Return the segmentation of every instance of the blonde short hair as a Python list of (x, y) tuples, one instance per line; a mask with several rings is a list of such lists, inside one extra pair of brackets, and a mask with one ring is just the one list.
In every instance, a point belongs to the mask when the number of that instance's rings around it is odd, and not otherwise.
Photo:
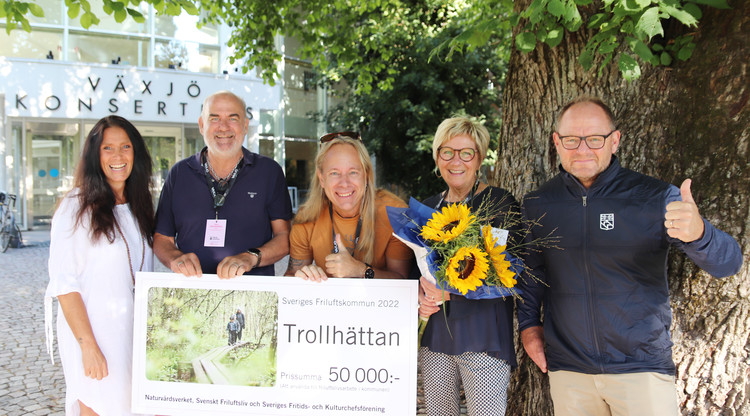
[(475, 142), (480, 158), (480, 162), (485, 159), (489, 147), (490, 137), (488, 130), (481, 123), (466, 116), (458, 116), (446, 119), (440, 123), (434, 137), (432, 149), (434, 162), (437, 162), (438, 156), (438, 150), (441, 146), (454, 137), (460, 135), (467, 135)]

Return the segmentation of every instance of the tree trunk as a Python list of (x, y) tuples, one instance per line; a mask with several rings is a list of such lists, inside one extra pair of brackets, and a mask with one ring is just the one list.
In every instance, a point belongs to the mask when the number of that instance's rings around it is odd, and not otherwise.
[[(512, 52), (503, 100), (503, 126), (500, 137), (495, 183), (510, 190), (519, 198), (556, 174), (558, 161), (551, 138), (553, 122), (559, 109), (569, 100), (584, 93), (599, 96), (613, 108), (622, 137), (618, 154), (624, 166), (678, 185), (686, 178), (693, 178), (692, 189), (702, 216), (737, 239), (743, 248), (745, 263), (739, 275), (723, 279), (715, 279), (699, 269), (678, 250), (671, 251), (669, 274), (671, 301), (674, 315), (672, 327), (673, 355), (677, 367), (676, 386), (683, 415), (750, 415), (748, 376), (750, 372), (748, 257), (750, 237), (750, 125), (748, 68), (750, 43), (750, 1), (730, 1), (733, 10), (703, 9), (704, 15), (694, 33), (697, 46), (692, 57), (686, 62), (676, 60), (672, 67), (654, 67), (642, 64), (642, 78), (630, 83), (623, 80), (613, 63), (598, 76), (595, 69), (586, 73), (576, 61), (591, 33), (584, 30), (566, 34), (565, 41), (554, 49), (541, 44), (531, 53)], [(514, 374), (509, 393), (509, 415), (552, 415), (547, 379), (526, 356), (518, 342), (519, 368)], [(531, 0), (515, 2), (519, 10), (526, 7)], [(666, 30), (687, 30), (676, 25)]]

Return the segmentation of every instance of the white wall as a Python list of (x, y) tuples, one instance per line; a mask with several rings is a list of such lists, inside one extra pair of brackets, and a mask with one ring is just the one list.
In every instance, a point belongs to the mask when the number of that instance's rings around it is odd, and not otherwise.
[(254, 76), (209, 74), (113, 65), (65, 63), (56, 61), (15, 59), (0, 57), (0, 94), (5, 94), (5, 117), (97, 119), (110, 115), (118, 115), (133, 121), (184, 123), (197, 123), (203, 100), (212, 93), (221, 90), (230, 90), (245, 100), (252, 126), (259, 124), (259, 110), (276, 110), (280, 99), (279, 89), (265, 85)]

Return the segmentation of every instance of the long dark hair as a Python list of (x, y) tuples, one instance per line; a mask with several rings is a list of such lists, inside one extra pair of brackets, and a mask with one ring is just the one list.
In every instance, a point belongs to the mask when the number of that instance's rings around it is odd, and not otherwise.
[(155, 225), (153, 202), (150, 192), (152, 181), (152, 161), (143, 138), (133, 124), (120, 116), (107, 116), (96, 123), (87, 136), (82, 156), (75, 174), (75, 186), (79, 188), (80, 209), (77, 215), (77, 226), (82, 222), (88, 212), (91, 216), (91, 238), (95, 241), (104, 235), (111, 244), (115, 238), (115, 220), (114, 209), (116, 202), (115, 196), (101, 167), (100, 150), (105, 130), (112, 127), (119, 127), (125, 131), (133, 146), (134, 158), (132, 170), (125, 183), (124, 196), (129, 203), (141, 233), (145, 238), (149, 246), (153, 245), (153, 232)]

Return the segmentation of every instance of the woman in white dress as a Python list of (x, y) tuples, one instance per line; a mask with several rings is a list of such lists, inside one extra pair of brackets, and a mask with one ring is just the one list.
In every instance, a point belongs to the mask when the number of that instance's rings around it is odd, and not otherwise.
[(50, 281), (46, 292), (48, 349), (51, 345), (51, 298), (57, 297), (59, 304), (57, 326), (59, 351), (66, 380), (66, 415), (130, 415), (133, 324), (133, 297), (136, 272), (153, 270), (152, 233), (154, 224), (152, 199), (150, 193), (152, 162), (143, 139), (134, 126), (122, 117), (110, 116), (98, 121), (88, 135), (75, 177), (75, 188), (64, 196), (52, 219), (49, 267)]

